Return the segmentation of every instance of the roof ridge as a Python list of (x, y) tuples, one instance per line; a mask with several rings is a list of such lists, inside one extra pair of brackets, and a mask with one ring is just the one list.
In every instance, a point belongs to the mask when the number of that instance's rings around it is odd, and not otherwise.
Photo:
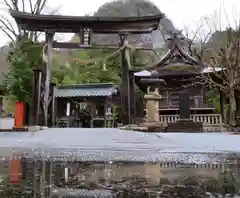
[(59, 89), (61, 89), (68, 88), (66, 89), (73, 88), (96, 88), (111, 87), (115, 87), (117, 86), (113, 83), (90, 83), (86, 84), (64, 84), (56, 87)]

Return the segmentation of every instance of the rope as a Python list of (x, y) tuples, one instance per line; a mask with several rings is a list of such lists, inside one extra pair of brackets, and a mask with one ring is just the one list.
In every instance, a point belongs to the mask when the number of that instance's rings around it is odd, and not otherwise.
[(45, 53), (46, 49), (46, 48), (48, 45), (49, 44), (44, 44), (43, 48), (42, 49), (42, 58), (45, 63), (48, 63), (47, 56)]
[[(108, 55), (103, 58), (99, 58), (94, 61), (92, 60), (87, 60), (74, 58), (70, 59), (72, 58), (67, 59), (67, 61), (71, 61), (79, 63), (80, 62), (86, 65), (92, 64), (90, 66), (96, 65), (98, 61), (103, 61), (103, 71), (107, 71), (106, 64), (107, 60), (112, 57), (119, 52), (125, 49), (126, 48), (131, 50), (131, 52), (135, 51), (136, 48), (135, 48), (131, 45), (127, 43), (124, 44), (124, 45), (114, 52), (112, 54)], [(48, 51), (46, 49), (48, 45), (49, 44), (44, 44), (43, 48), (42, 49), (42, 58), (45, 63), (48, 63), (48, 58), (46, 53), (44, 52)], [(55, 49), (52, 50), (56, 51)], [(128, 62), (130, 61), (128, 60), (127, 60)]]

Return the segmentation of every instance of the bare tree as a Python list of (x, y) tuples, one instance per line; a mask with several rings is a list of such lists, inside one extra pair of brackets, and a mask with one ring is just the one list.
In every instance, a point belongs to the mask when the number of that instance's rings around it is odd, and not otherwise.
[(60, 6), (54, 9), (50, 9), (47, 5), (48, 1), (46, 0), (3, 0), (4, 8), (5, 12), (0, 17), (0, 30), (10, 39), (12, 43), (14, 43), (20, 38), (24, 36), (26, 36), (30, 39), (34, 41), (35, 41), (39, 38), (40, 33), (23, 30), (15, 23), (11, 17), (9, 17), (9, 10), (13, 10), (21, 12), (27, 12), (33, 14), (40, 14), (44, 12), (47, 12), (51, 14), (55, 13), (59, 10)]
[[(198, 29), (192, 38), (196, 40), (197, 34), (201, 36), (197, 40), (200, 47), (198, 51), (194, 48), (195, 55), (204, 62), (211, 72), (206, 74), (203, 74), (202, 77), (205, 83), (222, 91), (226, 96), (229, 100), (229, 124), (236, 127), (237, 123), (236, 116), (237, 118), (237, 95), (240, 91), (240, 50), (240, 23), (234, 16), (232, 22), (229, 22), (229, 18), (225, 12), (218, 14), (214, 13), (213, 17), (204, 17), (203, 21), (204, 21), (203, 25)], [(229, 24), (224, 28), (221, 27), (223, 18)], [(193, 50), (193, 42), (189, 40), (189, 47), (191, 53)], [(204, 33), (208, 33), (203, 37), (201, 33), (200, 29), (204, 29)]]

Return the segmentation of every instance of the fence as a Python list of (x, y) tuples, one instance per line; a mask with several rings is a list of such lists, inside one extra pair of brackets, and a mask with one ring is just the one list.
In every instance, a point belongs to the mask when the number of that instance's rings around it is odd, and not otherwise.
[[(222, 127), (223, 123), (221, 114), (192, 114), (191, 117), (192, 120), (197, 122), (201, 122), (203, 123), (204, 131), (210, 131), (214, 132), (218, 131), (222, 131)], [(167, 123), (171, 123), (175, 122), (179, 119), (179, 115), (160, 115), (160, 122), (163, 122), (167, 124)]]

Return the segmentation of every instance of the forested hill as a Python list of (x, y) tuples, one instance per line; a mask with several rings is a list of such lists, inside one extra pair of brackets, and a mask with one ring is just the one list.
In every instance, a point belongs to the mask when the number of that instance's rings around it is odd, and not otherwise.
[[(112, 52), (106, 52), (106, 48), (105, 50), (95, 50), (81, 51), (81, 53), (74, 51), (65, 55), (65, 56), (61, 53), (60, 57), (65, 59), (74, 58), (78, 58), (89, 61), (102, 60), (91, 66), (80, 63), (75, 63), (67, 60), (67, 68), (63, 65), (62, 73), (60, 67), (60, 66), (64, 61), (59, 62), (59, 58), (57, 58), (58, 65), (53, 73), (57, 74), (62, 80), (56, 82), (60, 82), (64, 84), (85, 83), (96, 83), (111, 82), (116, 84), (120, 83), (121, 73), (119, 50), (115, 55), (111, 57)], [(97, 16), (111, 16), (115, 17), (128, 16), (134, 16), (136, 17), (150, 15), (156, 15), (161, 13), (160, 9), (148, 0), (118, 0), (103, 4), (98, 8), (94, 15)], [(159, 55), (163, 53), (167, 50), (165, 46), (165, 41), (164, 37), (176, 31), (176, 29), (173, 24), (168, 18), (165, 18), (160, 21), (159, 29), (150, 34), (134, 35), (129, 35), (128, 40), (133, 46), (149, 46), (149, 44), (156, 48), (160, 48), (160, 50), (156, 50)], [(132, 53), (132, 68), (138, 67), (138, 69), (144, 69), (144, 67), (153, 64), (160, 59), (151, 51), (136, 51)], [(119, 44), (119, 35), (101, 35), (97, 34), (93, 36), (93, 43), (100, 44)], [(103, 61), (105, 56), (109, 57), (106, 62), (106, 71), (103, 66)], [(80, 39), (75, 36), (71, 39), (76, 41)], [(64, 73), (64, 77), (60, 77), (63, 75)]]

